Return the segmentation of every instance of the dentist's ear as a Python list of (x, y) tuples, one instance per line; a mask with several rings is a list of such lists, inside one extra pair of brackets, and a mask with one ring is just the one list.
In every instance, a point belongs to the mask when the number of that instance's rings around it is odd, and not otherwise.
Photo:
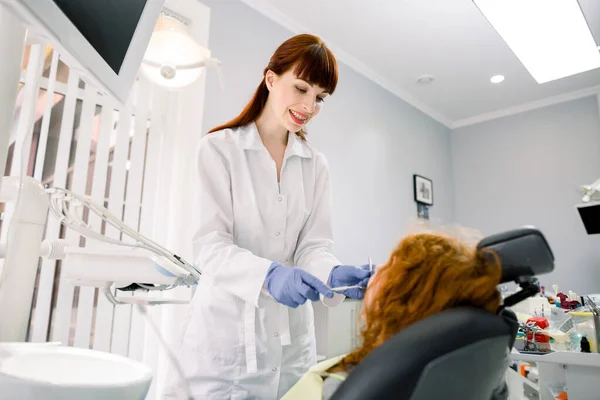
[(269, 70), (268, 70), (265, 75), (265, 82), (268, 90), (271, 91), (273, 88), (278, 76), (273, 71)]

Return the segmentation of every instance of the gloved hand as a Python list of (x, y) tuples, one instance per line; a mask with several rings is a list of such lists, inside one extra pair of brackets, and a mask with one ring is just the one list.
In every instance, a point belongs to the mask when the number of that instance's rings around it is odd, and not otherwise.
[[(359, 267), (346, 265), (340, 265), (333, 268), (328, 279), (329, 286), (333, 288), (345, 286), (359, 286), (366, 287), (372, 274), (368, 265)], [(364, 289), (354, 288), (356, 289), (349, 289), (342, 292), (345, 296), (354, 299), (362, 299), (364, 296)]]
[(334, 294), (324, 283), (314, 276), (301, 268), (287, 267), (275, 262), (270, 266), (265, 279), (265, 285), (270, 294), (280, 303), (290, 307), (295, 308), (305, 303), (307, 299), (314, 301), (319, 300), (319, 293), (327, 297), (331, 298)]
[(368, 271), (372, 273), (371, 275), (373, 275), (377, 266), (374, 263), (372, 264), (371, 265), (369, 264), (362, 265), (358, 268), (364, 269), (362, 270)]

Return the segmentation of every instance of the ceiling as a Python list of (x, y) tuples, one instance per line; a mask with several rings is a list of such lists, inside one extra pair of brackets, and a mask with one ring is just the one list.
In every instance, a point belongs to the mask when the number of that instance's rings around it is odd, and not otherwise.
[[(600, 69), (594, 70), (540, 85), (531, 76), (500, 37), (470, 0), (305, 0), (301, 2), (274, 0), (241, 0), (246, 4), (296, 33), (310, 32), (323, 38), (340, 60), (448, 127), (458, 127), (564, 101), (600, 93)], [(600, 0), (578, 0), (596, 41), (600, 45)], [(417, 77), (430, 74), (435, 80), (428, 84), (417, 84)], [(505, 75), (505, 81), (499, 84), (491, 84), (490, 77), (497, 74)]]

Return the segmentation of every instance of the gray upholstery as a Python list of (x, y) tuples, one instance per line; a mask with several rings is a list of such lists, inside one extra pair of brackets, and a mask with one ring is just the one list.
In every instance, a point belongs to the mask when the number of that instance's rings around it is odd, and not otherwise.
[(330, 399), (335, 400), (384, 400), (388, 399), (407, 400), (435, 400), (439, 399), (452, 400), (489, 400), (500, 382), (498, 378), (506, 372), (506, 355), (514, 337), (512, 323), (497, 315), (476, 308), (462, 307), (444, 311), (412, 325), (404, 329), (368, 355), (352, 372)]
[[(426, 366), (422, 373), (419, 381), (411, 396), (411, 400), (430, 399), (450, 399), (454, 398), (464, 400), (489, 400), (493, 398), (495, 393), (502, 392), (505, 386), (504, 381), (505, 372), (508, 365), (508, 349), (505, 336), (499, 336), (479, 341), (456, 350), (436, 359)], [(496, 358), (503, 354), (503, 358)]]

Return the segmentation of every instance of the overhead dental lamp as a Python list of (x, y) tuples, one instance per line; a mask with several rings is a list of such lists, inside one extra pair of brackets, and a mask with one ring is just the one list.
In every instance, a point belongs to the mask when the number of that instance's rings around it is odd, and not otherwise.
[(210, 50), (198, 44), (190, 35), (188, 31), (188, 23), (182, 18), (167, 11), (163, 11), (158, 21), (154, 32), (151, 38), (141, 66), (142, 73), (150, 80), (156, 84), (167, 88), (176, 90), (191, 85), (201, 77), (205, 68), (209, 66), (216, 67), (221, 80), (220, 67), (220, 61), (211, 57)]

